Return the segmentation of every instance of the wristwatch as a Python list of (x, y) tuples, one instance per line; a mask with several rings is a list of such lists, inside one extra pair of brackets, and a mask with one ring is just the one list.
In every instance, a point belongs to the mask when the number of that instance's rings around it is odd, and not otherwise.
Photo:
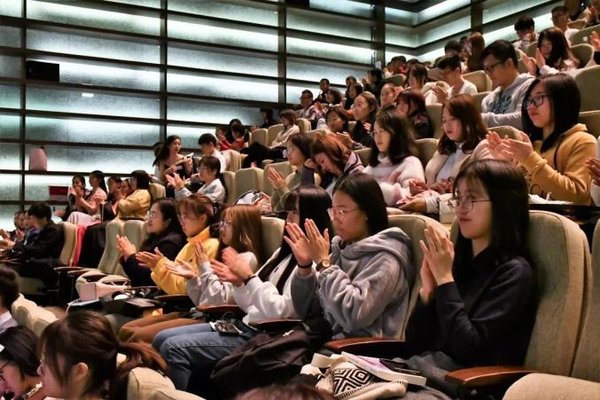
[(321, 271), (331, 266), (331, 261), (329, 257), (327, 257), (323, 259), (317, 264), (316, 269), (317, 271)]

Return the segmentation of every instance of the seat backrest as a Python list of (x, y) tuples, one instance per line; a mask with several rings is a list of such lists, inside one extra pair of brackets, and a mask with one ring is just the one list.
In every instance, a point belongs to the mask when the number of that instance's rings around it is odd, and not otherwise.
[(204, 399), (191, 393), (174, 389), (159, 388), (152, 391), (147, 400), (204, 400)]
[(537, 41), (534, 42), (528, 45), (525, 51), (528, 57), (535, 57), (536, 53), (537, 45)]
[(570, 48), (574, 55), (579, 61), (579, 68), (583, 68), (591, 64), (594, 65), (593, 61), (594, 49), (589, 43), (583, 43), (573, 46)]
[(473, 83), (477, 87), (477, 91), (480, 92), (490, 91), (492, 87), (492, 83), (491, 80), (485, 72), (481, 70), (465, 73), (462, 77), (467, 81)]
[(584, 19), (579, 19), (577, 20), (568, 22), (568, 28), (580, 30), (585, 28), (587, 21)]
[(574, 78), (581, 94), (581, 104), (580, 111), (600, 110), (600, 96), (597, 95), (600, 93), (600, 67), (598, 65), (580, 69), (573, 71), (569, 71)]
[(13, 317), (17, 322), (18, 326), (24, 326), (31, 329), (32, 327), (32, 316), (37, 305), (32, 301), (27, 299), (21, 294), (18, 298), (13, 304), (11, 308), (11, 313)]
[(371, 153), (371, 148), (363, 148), (361, 149), (355, 150), (356, 155), (358, 155), (360, 159), (364, 166), (365, 166), (369, 165), (369, 161)]
[(475, 107), (480, 114), (481, 112), (481, 105), (482, 101), (490, 92), (491, 91), (487, 91), (483, 92), (480, 92), (472, 96)]
[(301, 134), (307, 132), (311, 130), (311, 124), (309, 120), (304, 118), (299, 118), (295, 121), (298, 126)]
[(154, 182), (149, 184), (149, 186), (148, 190), (153, 200), (161, 199), (166, 197), (166, 190), (165, 186), (159, 183)]
[(102, 272), (112, 275), (117, 268), (119, 263), (120, 253), (118, 250), (116, 236), (119, 235), (123, 235), (124, 220), (116, 218), (106, 224), (106, 234), (105, 247), (101, 258), (98, 265), (98, 269)]
[(397, 87), (403, 86), (406, 80), (406, 76), (403, 74), (395, 74), (397, 75), (392, 75), (384, 79), (385, 82), (388, 82), (392, 83)]
[(38, 306), (36, 308), (31, 310), (31, 328), (38, 337), (40, 337), (45, 328), (57, 319), (54, 313), (42, 307)]
[(527, 241), (532, 265), (535, 271), (538, 303), (535, 322), (528, 347), (525, 363), (526, 367), (558, 375), (569, 375), (572, 369), (578, 339), (583, 320), (585, 297), (589, 290), (585, 288), (591, 280), (591, 269), (588, 243), (585, 235), (576, 223), (560, 215), (544, 211), (530, 211), (530, 223)]
[(433, 138), (439, 139), (442, 135), (442, 116), (443, 104), (430, 104), (426, 105), (427, 110), (433, 129)]
[(600, 382), (600, 219), (596, 224), (594, 231), (592, 245), (592, 265), (593, 269), (591, 287), (591, 294), (588, 302), (579, 343), (571, 376), (576, 378), (588, 380), (596, 382)]
[(318, 134), (325, 134), (326, 132), (326, 130), (322, 129), (317, 129), (315, 130), (310, 130), (306, 132), (305, 133), (308, 138), (312, 141), (314, 141), (316, 138)]
[(268, 194), (268, 195), (272, 195), (273, 191), (273, 188), (269, 179), (268, 178), (269, 170), (273, 169), (280, 173), (284, 178), (288, 176), (293, 170), (291, 166), (287, 160), (283, 162), (273, 163), (266, 165), (264, 169), (263, 182), (264, 192)]
[(598, 138), (600, 135), (600, 110), (596, 110), (594, 111), (587, 111), (579, 113), (579, 122), (585, 124), (587, 127), (587, 131), (595, 137)]
[(137, 249), (139, 249), (144, 240), (147, 238), (148, 234), (146, 230), (146, 222), (139, 220), (129, 220), (124, 223), (123, 229), (123, 233)]
[(283, 238), (285, 221), (279, 218), (271, 217), (266, 217), (261, 217), (262, 229), (262, 236), (263, 248), (266, 259), (268, 259), (280, 246)]
[(417, 139), (416, 142), (419, 154), (419, 158), (424, 168), (425, 168), (427, 164), (437, 150), (438, 143), (438, 139), (430, 138), (423, 138), (421, 139)]
[(404, 327), (408, 321), (407, 321), (415, 306), (418, 298), (419, 291), (421, 287), (421, 281), (419, 272), (423, 261), (423, 254), (419, 244), (420, 240), (425, 240), (424, 233), (424, 229), (428, 226), (447, 233), (447, 229), (437, 221), (425, 216), (418, 214), (400, 214), (396, 215), (389, 215), (389, 227), (397, 227), (401, 229), (408, 235), (411, 240), (411, 245), (412, 261), (416, 269), (416, 274), (415, 281), (411, 290), (409, 311), (404, 322)]
[(247, 142), (250, 144), (257, 142), (265, 146), (268, 146), (267, 141), (267, 136), (268, 130), (265, 128), (259, 128), (251, 132), (250, 140)]
[(268, 129), (267, 136), (266, 140), (267, 142), (266, 146), (270, 146), (270, 145), (277, 136), (279, 133), (283, 131), (283, 124), (277, 124), (270, 126)]
[(73, 259), (77, 245), (77, 226), (67, 222), (61, 222), (64, 238), (64, 242), (62, 250), (59, 257), (59, 261), (61, 265), (68, 266), (72, 264)]
[(348, 124), (348, 133), (352, 132), (354, 128), (356, 125), (356, 121), (349, 121)]
[(149, 399), (150, 393), (157, 389), (169, 389), (174, 390), (175, 388), (173, 383), (169, 378), (158, 372), (149, 368), (138, 367), (131, 370), (128, 377), (127, 390), (127, 399)]
[(600, 25), (596, 25), (591, 27), (582, 29), (572, 35), (570, 39), (571, 45), (572, 46), (574, 46), (583, 43), (591, 43), (590, 36), (593, 31), (600, 31)]
[(238, 170), (235, 174), (235, 197), (236, 199), (241, 195), (251, 190), (263, 190), (263, 170), (259, 168), (251, 167), (253, 168), (245, 168)]
[(225, 201), (226, 205), (231, 205), (236, 200), (235, 181), (235, 173), (230, 171), (226, 171), (222, 174), (224, 185), (227, 191), (227, 197)]
[(241, 156), (239, 152), (229, 149), (231, 150), (225, 150), (221, 152), (224, 156), (227, 162), (227, 171), (231, 171), (234, 172), (241, 168)]

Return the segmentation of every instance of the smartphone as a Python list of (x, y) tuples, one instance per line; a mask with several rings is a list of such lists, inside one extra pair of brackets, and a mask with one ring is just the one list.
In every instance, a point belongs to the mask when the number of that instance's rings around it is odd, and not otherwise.
[(379, 361), (385, 366), (391, 370), (397, 372), (413, 375), (421, 375), (421, 371), (410, 369), (406, 363), (384, 358), (380, 358)]
[(243, 332), (237, 328), (232, 322), (224, 320), (218, 320), (214, 322), (210, 322), (211, 328), (215, 331), (221, 334), (226, 335), (239, 335)]

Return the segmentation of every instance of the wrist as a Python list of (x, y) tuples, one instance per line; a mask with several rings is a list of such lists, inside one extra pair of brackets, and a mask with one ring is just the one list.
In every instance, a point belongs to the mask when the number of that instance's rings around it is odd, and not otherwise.
[(438, 279), (436, 279), (436, 283), (438, 287), (447, 283), (454, 282), (454, 280), (452, 274), (448, 274), (443, 276)]
[(243, 285), (246, 286), (252, 279), (257, 278), (257, 275), (255, 274), (251, 274), (251, 275), (247, 277), (247, 278), (243, 280)]

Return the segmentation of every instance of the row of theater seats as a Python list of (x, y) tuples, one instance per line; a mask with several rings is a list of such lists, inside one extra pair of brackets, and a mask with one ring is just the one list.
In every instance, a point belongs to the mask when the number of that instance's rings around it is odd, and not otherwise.
[[(558, 398), (586, 399), (597, 398), (600, 391), (600, 270), (600, 224), (594, 233), (593, 258), (590, 254), (587, 239), (576, 223), (560, 215), (543, 211), (531, 211), (528, 244), (530, 259), (536, 273), (538, 305), (536, 318), (525, 362), (523, 367), (493, 367), (456, 371), (446, 378), (469, 388), (498, 382), (499, 377), (516, 380), (505, 395), (505, 400), (522, 400)], [(395, 348), (399, 348), (399, 341), (376, 338), (353, 338), (328, 342), (324, 347), (335, 352), (345, 351), (365, 355), (393, 357)], [(413, 263), (420, 265), (422, 261), (422, 253), (418, 247), (419, 241), (424, 239), (423, 231), (428, 225), (438, 229), (446, 229), (436, 221), (422, 215), (390, 215), (390, 225), (402, 228), (412, 240)], [(201, 399), (181, 391), (163, 390), (160, 399)], [(411, 310), (416, 302), (420, 285), (419, 279), (411, 291)], [(457, 235), (457, 225), (453, 224), (450, 236), (455, 240)], [(563, 396), (550, 396), (557, 393)]]

